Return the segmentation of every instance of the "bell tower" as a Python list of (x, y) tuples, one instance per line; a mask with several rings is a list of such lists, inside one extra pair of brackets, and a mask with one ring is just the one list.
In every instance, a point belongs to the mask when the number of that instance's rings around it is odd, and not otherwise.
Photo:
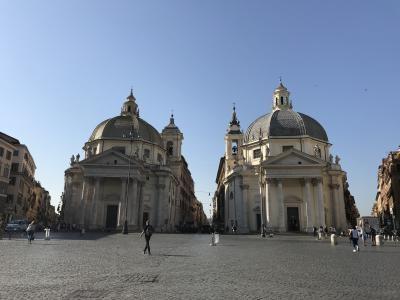
[(183, 134), (175, 124), (174, 120), (174, 116), (175, 115), (171, 114), (170, 121), (168, 125), (163, 129), (162, 133), (162, 137), (167, 153), (167, 158), (170, 160), (180, 161), (181, 159), (181, 151), (183, 138)]
[(225, 156), (227, 172), (231, 171), (238, 163), (242, 157), (242, 153), (241, 149), (243, 142), (243, 134), (240, 128), (240, 123), (237, 117), (235, 103), (233, 107), (232, 117), (228, 127), (227, 132), (225, 136)]

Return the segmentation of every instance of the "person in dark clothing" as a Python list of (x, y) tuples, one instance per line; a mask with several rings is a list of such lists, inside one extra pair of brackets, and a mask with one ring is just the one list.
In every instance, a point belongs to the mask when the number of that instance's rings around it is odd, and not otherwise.
[(371, 238), (372, 246), (376, 246), (376, 232), (375, 228), (371, 226), (370, 232), (371, 236)]
[(149, 242), (154, 230), (153, 229), (152, 225), (150, 225), (149, 220), (147, 220), (144, 228), (140, 235), (141, 238), (143, 234), (145, 235), (146, 245), (144, 249), (144, 253), (145, 255), (147, 250), (148, 252), (148, 254), (151, 255), (150, 246)]
[(31, 242), (34, 238), (34, 234), (36, 227), (36, 223), (34, 219), (28, 226), (26, 230), (29, 244), (31, 244)]

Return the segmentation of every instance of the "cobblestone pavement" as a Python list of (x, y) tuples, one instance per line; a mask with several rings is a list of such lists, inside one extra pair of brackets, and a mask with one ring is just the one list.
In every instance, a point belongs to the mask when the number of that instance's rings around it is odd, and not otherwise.
[(82, 238), (77, 234), (60, 234), (48, 242), (38, 238), (30, 246), (25, 239), (0, 239), (0, 299), (360, 299), (400, 299), (400, 287), (398, 275), (400, 267), (400, 246), (388, 241), (383, 247), (360, 246), (360, 253), (353, 253), (348, 239), (340, 239), (338, 246), (331, 246), (328, 240), (318, 242), (313, 237), (284, 235), (263, 239), (254, 235), (221, 236), (219, 245), (210, 247), (210, 235), (191, 235), (155, 234), (151, 241), (152, 255), (143, 255), (144, 239), (139, 239), (135, 232), (128, 235), (117, 234), (111, 235), (87, 234)]

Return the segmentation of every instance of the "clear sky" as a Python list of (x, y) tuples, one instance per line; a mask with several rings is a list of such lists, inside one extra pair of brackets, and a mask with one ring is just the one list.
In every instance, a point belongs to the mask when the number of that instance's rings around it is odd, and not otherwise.
[(224, 150), (224, 135), (231, 115), (232, 103), (236, 102), (238, 115), (243, 131), (257, 117), (270, 111), (272, 93), (280, 77), (291, 92), (295, 110), (310, 115), (323, 125), (333, 146), (332, 153), (340, 155), (342, 168), (347, 171), (350, 188), (361, 214), (369, 215), (376, 194), (377, 169), (383, 157), (400, 144), (398, 125), (400, 107), (398, 95), (400, 72), (400, 1), (227, 1), (86, 1), (0, 1), (0, 130), (18, 139), (29, 147), (37, 166), (36, 177), (51, 194), (53, 204), (57, 205), (63, 189), (64, 170), (68, 167), (71, 155), (80, 152), (95, 126), (103, 120), (118, 115), (122, 104), (132, 85), (143, 118), (159, 130), (168, 124), (170, 112), (173, 108), (176, 123), (184, 133), (183, 151), (195, 181), (195, 192), (209, 214), (210, 193), (214, 192), (217, 167)]

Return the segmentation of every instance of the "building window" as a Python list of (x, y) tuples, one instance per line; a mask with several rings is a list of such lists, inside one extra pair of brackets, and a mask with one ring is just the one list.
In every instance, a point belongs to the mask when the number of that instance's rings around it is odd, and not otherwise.
[(3, 157), (4, 152), (4, 148), (0, 147), (0, 158)]
[(13, 152), (13, 156), (18, 156), (19, 155), (19, 151), (18, 150), (14, 150)]
[(16, 177), (10, 177), (10, 179), (9, 184), (13, 186), (16, 184)]
[(161, 165), (163, 162), (163, 158), (161, 154), (158, 154), (157, 156), (157, 160)]
[(233, 140), (232, 143), (232, 154), (235, 155), (237, 154), (238, 150), (238, 142), (237, 140)]
[(293, 149), (293, 146), (291, 145), (287, 145), (282, 147), (282, 152), (289, 151), (287, 150)]
[(281, 102), (282, 106), (284, 104), (284, 100), (283, 96), (280, 97)]
[(4, 167), (3, 173), (3, 177), (9, 177), (9, 165), (6, 164)]
[(254, 159), (262, 157), (261, 156), (261, 149), (256, 149), (254, 150), (253, 151), (253, 157)]
[(173, 153), (173, 143), (172, 141), (168, 141), (167, 144), (167, 151), (168, 155), (171, 155), (172, 157)]
[(150, 150), (148, 149), (144, 149), (144, 151), (143, 158), (146, 159), (150, 158)]
[(11, 167), (11, 171), (14, 172), (18, 172), (19, 164), (17, 163), (12, 163)]

